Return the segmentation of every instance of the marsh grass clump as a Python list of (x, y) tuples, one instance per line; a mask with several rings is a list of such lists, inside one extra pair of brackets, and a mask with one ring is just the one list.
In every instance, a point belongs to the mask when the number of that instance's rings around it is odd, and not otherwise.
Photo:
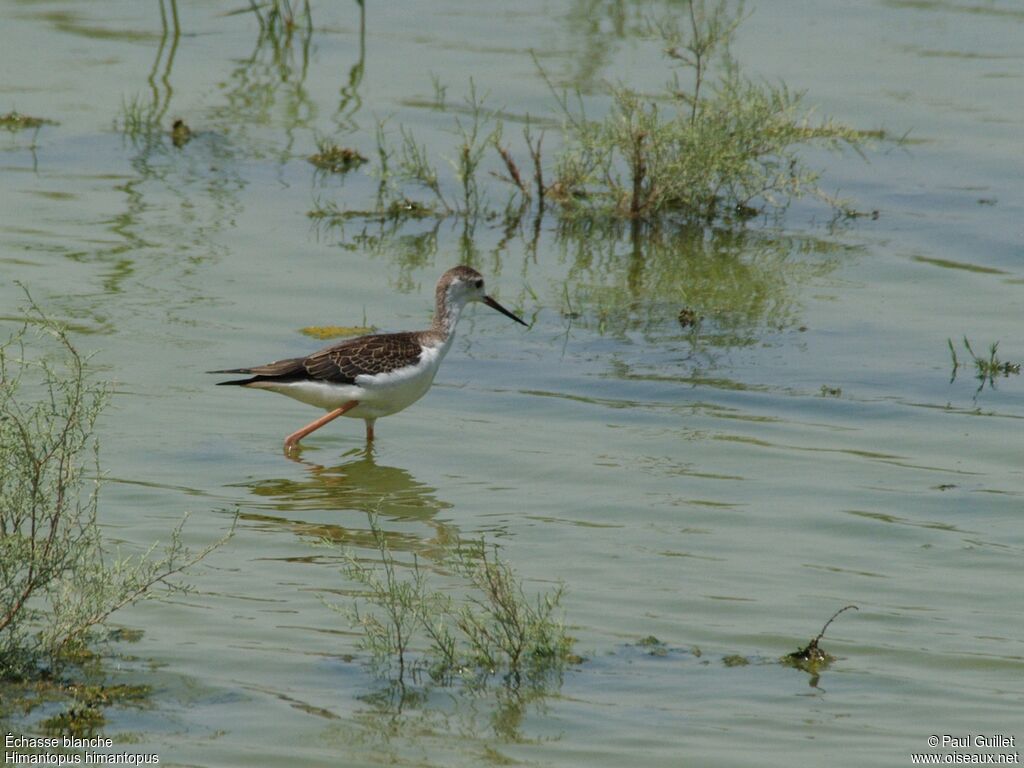
[(595, 120), (587, 117), (580, 100), (574, 108), (566, 94), (555, 92), (566, 120), (566, 147), (557, 158), (548, 197), (560, 205), (564, 216), (604, 216), (649, 220), (673, 216), (693, 220), (743, 220), (769, 209), (782, 209), (794, 198), (813, 193), (842, 211), (849, 208), (824, 194), (817, 185), (818, 173), (805, 167), (798, 150), (809, 144), (858, 148), (865, 134), (830, 120), (813, 122), (809, 111), (802, 106), (802, 96), (783, 85), (763, 84), (745, 77), (729, 52), (729, 43), (740, 21), (742, 9), (730, 13), (728, 0), (689, 2), (686, 22), (682, 25), (673, 17), (652, 27), (675, 71), (664, 92), (654, 98), (626, 86), (611, 86), (612, 106), (607, 116)]
[(160, 122), (161, 111), (158, 106), (148, 99), (142, 96), (122, 99), (122, 104), (119, 116), (115, 121), (115, 127), (127, 138), (134, 142), (146, 141), (161, 131)]
[(318, 151), (307, 159), (320, 170), (332, 173), (346, 173), (368, 162), (367, 158), (354, 149), (340, 146), (326, 139), (322, 139), (317, 141)]
[(558, 203), (566, 215), (603, 215), (636, 219), (652, 219), (670, 215), (703, 220), (751, 218), (768, 208), (782, 209), (792, 199), (810, 193), (819, 194), (817, 173), (804, 167), (796, 150), (807, 142), (856, 143), (855, 132), (829, 123), (811, 129), (801, 115), (800, 96), (781, 86), (762, 86), (743, 79), (731, 68), (710, 96), (700, 99), (695, 117), (690, 118), (684, 104), (667, 108), (627, 88), (614, 88), (612, 113), (603, 120), (591, 122), (580, 116), (572, 124), (569, 147), (558, 159), (550, 198)]
[[(484, 212), (485, 202), (480, 184), (479, 173), (484, 154), (501, 130), (485, 106), (486, 96), (477, 93), (474, 81), (470, 79), (468, 93), (459, 109), (462, 114), (454, 118), (453, 133), (456, 138), (453, 156), (448, 159), (456, 192), (446, 191), (450, 183), (433, 162), (427, 149), (407, 127), (399, 126), (399, 142), (397, 150), (391, 146), (384, 123), (378, 125), (377, 137), (381, 184), (378, 196), (378, 210), (396, 217), (419, 216), (425, 211), (440, 218), (455, 215), (474, 220)], [(418, 201), (408, 197), (417, 189), (428, 193), (428, 201)]]
[(563, 592), (562, 587), (533, 597), (527, 596), (514, 570), (481, 540), (451, 549), (445, 561), (451, 572), (462, 580), (462, 590), (439, 590), (429, 586), (427, 574), (415, 554), (407, 564), (397, 561), (388, 547), (384, 533), (375, 520), (370, 523), (379, 561), (370, 564), (348, 553), (346, 575), (365, 589), (352, 609), (342, 609), (362, 631), (361, 647), (371, 653), (375, 670), (382, 676), (404, 685), (406, 680), (418, 681), (425, 672), (434, 683), (451, 684), (458, 679), (480, 682), (496, 675), (515, 688), (524, 680), (538, 684), (571, 661), (571, 639), (556, 614)]
[[(963, 344), (971, 359), (975, 368), (975, 376), (980, 382), (976, 393), (980, 393), (986, 384), (994, 388), (996, 376), (1007, 377), (1011, 375), (1018, 375), (1021, 370), (1021, 363), (1000, 360), (997, 354), (999, 342), (994, 342), (990, 345), (987, 357), (976, 354), (973, 349), (966, 335), (963, 339)], [(952, 370), (950, 383), (955, 381), (959, 368), (971, 365), (959, 361), (954, 344), (951, 339), (946, 339), (952, 358)]]
[(372, 209), (344, 208), (331, 201), (319, 202), (307, 213), (310, 218), (341, 225), (345, 220), (378, 218), (394, 221), (404, 221), (412, 219), (460, 217), (469, 223), (489, 213), (480, 176), (485, 154), (500, 135), (500, 126), (485, 105), (486, 95), (479, 95), (471, 78), (468, 93), (462, 105), (455, 107), (459, 114), (454, 118), (452, 132), (457, 140), (447, 164), (435, 164), (426, 145), (406, 126), (398, 125), (397, 138), (389, 134), (386, 120), (378, 122), (376, 133), (377, 156), (373, 174), (379, 179), (375, 204)]
[(31, 303), (31, 313), (21, 329), (0, 346), (0, 680), (51, 678), (86, 654), (92, 632), (120, 608), (155, 595), (158, 588), (172, 592), (188, 589), (174, 577), (211, 551), (213, 546), (194, 555), (181, 543), (181, 525), (173, 531), (162, 554), (155, 552), (157, 544), (141, 556), (123, 556), (107, 547), (98, 524), (99, 477), (98, 446), (92, 428), (109, 395), (106, 387), (89, 380), (86, 360), (78, 352), (63, 329)]

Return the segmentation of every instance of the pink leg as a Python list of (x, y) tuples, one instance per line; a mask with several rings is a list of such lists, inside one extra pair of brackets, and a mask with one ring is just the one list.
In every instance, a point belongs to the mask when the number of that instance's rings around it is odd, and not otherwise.
[(347, 412), (359, 404), (359, 401), (352, 400), (323, 416), (299, 430), (291, 434), (285, 439), (284, 446), (285, 451), (287, 452), (295, 448), (301, 439)]
[(374, 427), (375, 419), (365, 419), (366, 429), (366, 440), (371, 443), (374, 439)]

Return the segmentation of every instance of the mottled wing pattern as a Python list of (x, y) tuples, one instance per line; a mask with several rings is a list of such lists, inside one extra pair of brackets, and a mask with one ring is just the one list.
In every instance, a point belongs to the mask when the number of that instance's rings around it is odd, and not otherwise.
[(368, 336), (341, 343), (316, 352), (301, 361), (308, 378), (320, 381), (350, 384), (354, 383), (357, 376), (387, 373), (407, 366), (414, 365), (419, 361), (422, 349), (416, 333), (396, 333)]
[(373, 335), (345, 341), (320, 350), (304, 358), (291, 358), (249, 368), (221, 370), (209, 373), (226, 373), (249, 374), (252, 378), (218, 382), (222, 385), (245, 385), (263, 382), (321, 381), (339, 384), (354, 384), (357, 376), (386, 373), (418, 363), (422, 351), (420, 333), (406, 332), (402, 333)]

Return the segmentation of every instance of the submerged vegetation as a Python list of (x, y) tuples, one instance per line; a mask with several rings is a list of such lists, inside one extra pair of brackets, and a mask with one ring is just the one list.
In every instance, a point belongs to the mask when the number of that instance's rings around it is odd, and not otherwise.
[[(1022, 364), (999, 359), (997, 353), (999, 342), (994, 342), (990, 345), (987, 357), (976, 354), (966, 336), (963, 339), (963, 344), (975, 368), (975, 376), (979, 382), (977, 393), (980, 393), (986, 384), (991, 387), (995, 388), (995, 377), (999, 376), (1006, 377), (1020, 374)], [(972, 363), (960, 362), (952, 339), (946, 339), (952, 359), (952, 370), (950, 382), (955, 381), (958, 372), (961, 367), (969, 367)]]
[(104, 385), (90, 382), (86, 361), (74, 347), (63, 328), (34, 307), (23, 328), (0, 346), (0, 678), (10, 680), (57, 676), (86, 651), (93, 632), (120, 608), (159, 593), (186, 591), (187, 586), (175, 578), (213, 549), (192, 553), (181, 543), (181, 525), (172, 532), (162, 554), (156, 553), (157, 543), (141, 556), (122, 556), (105, 542), (98, 521), (99, 464), (97, 443), (92, 430), (109, 393)]
[[(379, 192), (375, 214), (399, 217), (414, 215), (479, 217), (501, 215), (516, 221), (532, 210), (538, 217), (550, 209), (560, 218), (597, 218), (661, 224), (674, 220), (682, 222), (739, 222), (763, 212), (784, 209), (792, 199), (811, 194), (824, 200), (841, 215), (858, 215), (848, 205), (824, 193), (818, 184), (818, 173), (804, 166), (798, 151), (811, 144), (859, 150), (865, 139), (879, 134), (859, 131), (830, 120), (813, 121), (800, 96), (783, 85), (761, 83), (744, 76), (728, 48), (741, 16), (741, 9), (731, 10), (727, 0), (692, 0), (682, 25), (673, 17), (651, 25), (648, 36), (660, 40), (673, 75), (662, 93), (652, 96), (625, 85), (607, 86), (612, 105), (605, 117), (588, 117), (581, 96), (558, 90), (535, 59), (557, 102), (562, 120), (561, 144), (551, 159), (544, 157), (546, 132), (527, 116), (519, 155), (506, 140), (501, 114), (486, 108), (471, 79), (466, 103), (453, 109), (456, 144), (450, 161), (451, 178), (444, 177), (426, 149), (408, 128), (400, 125), (398, 149), (391, 146), (384, 124), (377, 131)], [(490, 207), (482, 185), (487, 159), (495, 164), (488, 173), (512, 188), (503, 210)], [(310, 213), (321, 218), (360, 215), (329, 204)], [(434, 81), (435, 103), (444, 104), (444, 89)]]
[(524, 680), (536, 686), (576, 658), (571, 654), (572, 641), (556, 614), (562, 594), (561, 588), (529, 598), (511, 566), (482, 540), (450, 548), (443, 563), (462, 583), (465, 593), (461, 600), (448, 591), (435, 589), (428, 584), (428, 575), (414, 554), (411, 563), (400, 563), (393, 555), (375, 518), (370, 524), (380, 562), (366, 563), (349, 553), (345, 575), (364, 587), (363, 602), (371, 607), (339, 608), (363, 631), (361, 646), (372, 655), (374, 669), (380, 676), (403, 686), (407, 680), (418, 682), (425, 673), (433, 683), (447, 685), (459, 680), (478, 683), (497, 675), (507, 684), (517, 688)]
[(318, 140), (318, 152), (309, 157), (309, 162), (321, 170), (333, 173), (345, 173), (358, 167), (367, 162), (367, 158), (354, 149), (340, 146), (326, 140)]

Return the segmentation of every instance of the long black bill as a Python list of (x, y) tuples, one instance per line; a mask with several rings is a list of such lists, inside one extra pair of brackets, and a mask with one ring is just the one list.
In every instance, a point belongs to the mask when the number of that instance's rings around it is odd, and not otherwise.
[(488, 306), (496, 310), (515, 321), (525, 326), (529, 327), (527, 323), (517, 316), (505, 308), (490, 296), (485, 296), (482, 301)]

